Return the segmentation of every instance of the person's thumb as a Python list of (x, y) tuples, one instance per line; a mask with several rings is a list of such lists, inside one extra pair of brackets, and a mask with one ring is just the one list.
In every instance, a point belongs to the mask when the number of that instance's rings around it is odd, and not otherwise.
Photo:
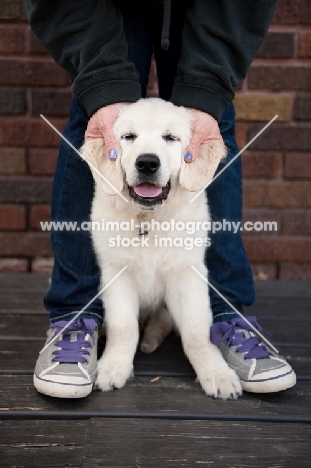
[(104, 137), (105, 145), (105, 152), (109, 159), (113, 161), (117, 159), (117, 143), (114, 135), (112, 129), (110, 130), (105, 132), (103, 136)]

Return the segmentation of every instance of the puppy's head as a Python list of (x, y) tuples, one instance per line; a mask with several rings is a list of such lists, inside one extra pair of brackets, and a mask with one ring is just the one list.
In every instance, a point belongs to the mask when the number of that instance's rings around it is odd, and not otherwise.
[(110, 161), (105, 155), (103, 139), (90, 140), (82, 147), (82, 154), (89, 162), (95, 180), (105, 192), (112, 195), (117, 193), (115, 189), (145, 209), (152, 209), (165, 201), (179, 184), (188, 191), (194, 192), (203, 189), (212, 179), (220, 160), (225, 156), (226, 152), (223, 145), (216, 143), (201, 146), (199, 153), (192, 163), (185, 163), (183, 157), (191, 136), (191, 116), (190, 111), (159, 99), (142, 99), (136, 103), (126, 106), (122, 109), (114, 127), (115, 136), (119, 146), (118, 151), (119, 156), (116, 161)]

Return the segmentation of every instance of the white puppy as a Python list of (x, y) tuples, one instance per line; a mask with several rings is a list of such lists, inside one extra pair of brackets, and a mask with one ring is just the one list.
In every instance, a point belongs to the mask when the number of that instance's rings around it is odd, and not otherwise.
[[(224, 146), (218, 143), (203, 145), (193, 163), (185, 163), (183, 157), (191, 132), (190, 111), (159, 99), (144, 99), (122, 109), (114, 127), (114, 132), (119, 146), (119, 156), (114, 163), (105, 156), (103, 139), (98, 139), (87, 142), (82, 149), (82, 154), (90, 163), (96, 186), (92, 209), (91, 220), (99, 224), (111, 222), (119, 223), (119, 231), (97, 230), (92, 232), (95, 249), (102, 274), (102, 286), (106, 285), (124, 266), (128, 268), (104, 291), (105, 318), (107, 330), (107, 344), (103, 355), (98, 363), (97, 387), (103, 391), (123, 387), (133, 372), (133, 360), (139, 341), (139, 317), (151, 316), (140, 348), (146, 352), (152, 352), (172, 329), (174, 323), (180, 333), (184, 350), (189, 359), (206, 394), (215, 397), (226, 398), (237, 398), (242, 392), (239, 379), (234, 371), (229, 368), (217, 347), (211, 344), (209, 335), (212, 318), (207, 285), (190, 266), (195, 267), (203, 276), (208, 277), (204, 261), (207, 232), (201, 227), (192, 234), (173, 228), (172, 221), (179, 227), (191, 221), (200, 226), (209, 219), (206, 197), (204, 193), (191, 203), (195, 191), (199, 191), (211, 181), (219, 162), (227, 154)], [(154, 231), (145, 226), (153, 221), (161, 222)], [(131, 221), (136, 225), (134, 230), (125, 230)], [(108, 180), (109, 184), (99, 176), (94, 167)], [(122, 193), (128, 203), (118, 194), (112, 186)], [(189, 249), (189, 236), (195, 245)]]

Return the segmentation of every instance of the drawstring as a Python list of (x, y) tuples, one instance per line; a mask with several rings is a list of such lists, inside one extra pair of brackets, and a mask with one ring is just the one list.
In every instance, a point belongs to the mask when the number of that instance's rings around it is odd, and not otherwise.
[(161, 48), (168, 51), (170, 42), (169, 39), (169, 34), (171, 18), (171, 0), (164, 0), (163, 5), (163, 19), (161, 37)]

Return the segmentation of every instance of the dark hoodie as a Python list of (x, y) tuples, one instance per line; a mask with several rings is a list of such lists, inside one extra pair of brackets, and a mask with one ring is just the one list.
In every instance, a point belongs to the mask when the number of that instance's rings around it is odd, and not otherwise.
[[(122, 16), (114, 0), (25, 0), (26, 9), (31, 27), (39, 39), (58, 64), (76, 78), (72, 89), (82, 103), (90, 116), (101, 107), (116, 102), (134, 102), (142, 96), (137, 73), (132, 63), (127, 60), (127, 46), (122, 27)], [(219, 121), (223, 111), (233, 98), (235, 87), (243, 80), (258, 49), (266, 34), (277, 0), (189, 0), (184, 23), (181, 57), (179, 62), (177, 75), (170, 101), (177, 105), (196, 108), (210, 114)], [(169, 45), (169, 32), (171, 0), (162, 0), (164, 10), (161, 46), (166, 49)], [(135, 0), (128, 0), (128, 4), (136, 4)], [(147, 3), (161, 0), (143, 0)]]

